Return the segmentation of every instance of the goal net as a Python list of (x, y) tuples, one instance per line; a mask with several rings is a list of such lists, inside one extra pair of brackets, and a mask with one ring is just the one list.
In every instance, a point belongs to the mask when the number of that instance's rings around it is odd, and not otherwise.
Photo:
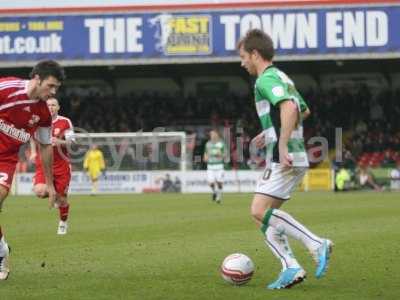
[(71, 162), (74, 170), (82, 170), (83, 164), (84, 156), (92, 145), (97, 145), (103, 154), (107, 170), (112, 171), (165, 170), (186, 171), (186, 136), (185, 132), (139, 132), (135, 133), (75, 133), (76, 144), (72, 145), (69, 150), (71, 157)]
[(186, 145), (186, 132), (138, 132), (134, 133), (75, 133), (76, 143), (70, 146), (69, 152), (71, 157), (71, 162), (73, 173), (70, 189), (71, 193), (85, 193), (89, 191), (89, 179), (83, 171), (83, 163), (86, 154), (94, 144), (103, 153), (106, 169), (105, 173), (99, 178), (99, 191), (104, 193), (131, 192), (182, 192), (185, 188), (183, 179), (187, 164)]

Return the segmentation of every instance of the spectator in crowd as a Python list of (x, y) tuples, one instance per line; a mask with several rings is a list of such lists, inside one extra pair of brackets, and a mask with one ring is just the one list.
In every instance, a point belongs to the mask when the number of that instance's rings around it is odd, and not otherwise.
[(357, 122), (355, 129), (355, 132), (360, 135), (361, 135), (367, 132), (368, 128), (365, 122), (361, 119)]
[(391, 169), (390, 176), (391, 180), (390, 185), (391, 190), (395, 190), (399, 191), (400, 189), (400, 158), (396, 163), (396, 168), (392, 170)]
[(348, 169), (353, 170), (356, 168), (356, 160), (350, 151), (351, 150), (346, 149), (344, 150), (343, 159), (343, 164), (344, 168)]
[(375, 100), (373, 100), (372, 103), (370, 110), (370, 119), (373, 121), (380, 121), (384, 119), (384, 113), (382, 108), (380, 104)]
[(164, 192), (175, 192), (175, 189), (174, 184), (171, 178), (170, 174), (167, 173), (165, 176), (165, 178), (162, 178), (162, 184), (161, 191)]
[(161, 176), (155, 180), (155, 182), (158, 186), (160, 184), (161, 186), (160, 191), (164, 193), (177, 192), (181, 192), (181, 182), (179, 178), (177, 177), (175, 177), (175, 181), (173, 181), (170, 174), (168, 173), (164, 175), (166, 176)]
[(337, 191), (346, 191), (350, 189), (351, 187), (351, 175), (349, 171), (343, 167), (341, 167), (337, 173), (336, 176), (335, 180)]
[(373, 175), (367, 166), (363, 164), (362, 163), (359, 167), (359, 171), (358, 175), (359, 183), (361, 189), (372, 189), (376, 191), (380, 191), (384, 188), (377, 184), (375, 179)]
[(182, 188), (182, 183), (179, 177), (177, 176), (176, 175), (174, 183), (176, 192), (181, 192)]
[(395, 164), (395, 160), (393, 159), (393, 155), (392, 151), (388, 150), (387, 149), (384, 153), (384, 157), (382, 161), (382, 166), (386, 166), (391, 167)]

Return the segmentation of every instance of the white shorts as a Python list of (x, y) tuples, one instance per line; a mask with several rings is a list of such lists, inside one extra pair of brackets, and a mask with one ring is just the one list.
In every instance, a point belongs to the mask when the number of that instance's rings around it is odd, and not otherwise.
[(278, 199), (285, 200), (290, 199), (290, 195), (297, 185), (303, 178), (308, 168), (306, 167), (296, 167), (283, 169), (280, 164), (273, 162), (270, 169), (265, 169), (262, 177), (258, 180), (256, 189), (255, 193), (271, 196)]
[(212, 169), (208, 169), (207, 172), (207, 179), (210, 184), (212, 183), (219, 182), (223, 182), (224, 174), (224, 170), (218, 169), (214, 170)]

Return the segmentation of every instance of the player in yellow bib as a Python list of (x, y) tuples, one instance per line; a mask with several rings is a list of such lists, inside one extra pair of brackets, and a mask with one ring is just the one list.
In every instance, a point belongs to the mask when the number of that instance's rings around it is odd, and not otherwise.
[(101, 174), (105, 171), (105, 165), (104, 158), (103, 154), (99, 148), (98, 150), (98, 146), (94, 144), (95, 145), (92, 145), (90, 150), (86, 153), (83, 166), (89, 177), (91, 181), (92, 187), (91, 193), (92, 195), (96, 193), (97, 193), (98, 185), (98, 179)]

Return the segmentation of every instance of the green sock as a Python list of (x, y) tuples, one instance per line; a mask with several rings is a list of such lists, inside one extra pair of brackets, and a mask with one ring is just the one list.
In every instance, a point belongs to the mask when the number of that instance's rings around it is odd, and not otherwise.
[(267, 210), (263, 218), (262, 223), (263, 224), (260, 229), (261, 230), (264, 235), (269, 225), (269, 221), (273, 212), (273, 210), (275, 209), (271, 208)]

